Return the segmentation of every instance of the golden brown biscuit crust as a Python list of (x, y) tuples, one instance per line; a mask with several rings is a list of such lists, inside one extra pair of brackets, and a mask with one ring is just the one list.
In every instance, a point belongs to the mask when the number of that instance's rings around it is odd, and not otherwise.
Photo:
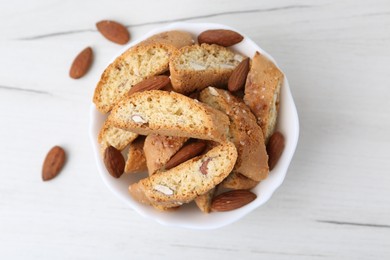
[(268, 158), (261, 128), (256, 124), (256, 119), (247, 106), (242, 101), (225, 90), (217, 89), (209, 86), (200, 93), (199, 100), (227, 114), (230, 120), (230, 136), (231, 140), (235, 145), (238, 151), (238, 158), (234, 170), (239, 172), (251, 179), (257, 181), (264, 179), (268, 176)]
[(275, 64), (263, 55), (258, 52), (253, 57), (250, 70), (248, 74), (245, 89), (244, 101), (248, 105), (255, 116), (256, 116), (258, 124), (261, 126), (265, 140), (269, 140), (268, 139), (275, 129), (277, 116), (279, 108), (280, 89), (283, 82), (284, 75), (276, 66)]
[(203, 89), (209, 86), (220, 87), (225, 87), (234, 68), (239, 64), (243, 57), (224, 47), (216, 45), (203, 44), (199, 45), (186, 46), (175, 52), (173, 54), (170, 60), (171, 83), (176, 92), (188, 94), (194, 91)]

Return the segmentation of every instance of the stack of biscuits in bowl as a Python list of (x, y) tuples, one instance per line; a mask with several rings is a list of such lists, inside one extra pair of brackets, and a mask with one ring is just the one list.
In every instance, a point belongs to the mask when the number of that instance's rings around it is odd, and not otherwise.
[(181, 205), (193, 202), (204, 212), (233, 210), (252, 202), (257, 196), (249, 191), (267, 177), (281, 151), (274, 152), (274, 147), (268, 147), (274, 144), (279, 146), (284, 137), (275, 131), (279, 107), (280, 92), (284, 76), (274, 63), (257, 51), (251, 58), (234, 51), (232, 47), (242, 41), (243, 36), (231, 30), (206, 30), (195, 37), (188, 32), (173, 30), (154, 35), (130, 48), (112, 62), (103, 73), (95, 91), (93, 100), (98, 110), (107, 116), (98, 136), (102, 157), (108, 172), (117, 179), (123, 174), (141, 174), (146, 171), (149, 175), (129, 185), (129, 195), (141, 203), (150, 205), (159, 210), (169, 210), (178, 209)]

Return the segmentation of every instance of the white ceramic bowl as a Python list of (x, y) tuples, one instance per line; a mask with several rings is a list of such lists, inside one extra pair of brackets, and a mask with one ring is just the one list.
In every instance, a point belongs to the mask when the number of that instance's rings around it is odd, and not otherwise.
[[(178, 210), (170, 212), (161, 212), (154, 209), (153, 207), (140, 204), (131, 197), (128, 192), (128, 185), (147, 175), (141, 174), (123, 175), (118, 179), (111, 177), (105, 167), (100, 154), (99, 145), (97, 142), (97, 135), (106, 117), (98, 112), (95, 108), (94, 104), (91, 105), (90, 114), (91, 119), (90, 126), (90, 136), (97, 165), (98, 170), (106, 186), (118, 197), (133, 209), (143, 216), (156, 221), (164, 225), (171, 226), (195, 229), (214, 229), (227, 225), (236, 221), (262, 205), (269, 200), (274, 191), (282, 184), (288, 169), (291, 160), (295, 151), (299, 135), (299, 125), (297, 111), (290, 90), (287, 78), (285, 78), (281, 91), (280, 109), (278, 120), (277, 128), (285, 137), (285, 148), (281, 157), (275, 168), (271, 171), (268, 178), (255, 187), (252, 191), (257, 194), (257, 199), (245, 206), (236, 210), (225, 212), (215, 212), (208, 214), (202, 213), (193, 203), (183, 206)], [(225, 25), (208, 23), (175, 23), (151, 31), (139, 39), (128, 44), (118, 55), (118, 56), (128, 48), (150, 36), (160, 32), (177, 29), (189, 32), (196, 36), (203, 31), (210, 29), (230, 29), (238, 32), (238, 31)], [(257, 50), (275, 62), (274, 60), (267, 52), (262, 49), (247, 36), (243, 34), (244, 40), (232, 48), (235, 50), (251, 58)]]

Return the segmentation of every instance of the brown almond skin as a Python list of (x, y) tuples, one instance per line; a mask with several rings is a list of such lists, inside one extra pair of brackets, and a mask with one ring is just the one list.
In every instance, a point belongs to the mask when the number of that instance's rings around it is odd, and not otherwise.
[(117, 22), (110, 20), (103, 20), (95, 24), (99, 32), (107, 39), (115, 43), (123, 45), (129, 42), (130, 38), (130, 34), (126, 27), (123, 25)]
[(244, 87), (248, 73), (249, 73), (250, 65), (250, 60), (249, 58), (245, 58), (233, 71), (229, 79), (228, 84), (228, 90), (232, 92), (235, 92), (242, 89)]
[(104, 163), (106, 167), (106, 168), (112, 177), (113, 176), (114, 178), (118, 178), (124, 173), (125, 165), (125, 161), (123, 156), (121, 152), (112, 146), (110, 146), (105, 149), (104, 156)]
[(244, 206), (248, 204), (257, 198), (257, 195), (247, 190), (233, 190), (218, 195), (214, 199), (211, 205), (211, 210), (214, 211), (218, 211), (220, 212), (233, 210)]
[(65, 152), (63, 148), (59, 146), (54, 146), (47, 154), (43, 164), (42, 171), (42, 177), (43, 181), (47, 181), (52, 179), (56, 177), (60, 172), (64, 165), (65, 164), (66, 156)]
[(242, 41), (244, 37), (235, 31), (223, 29), (218, 29), (214, 30), (207, 30), (203, 32), (198, 36), (198, 40), (199, 44), (205, 43), (210, 44), (217, 44), (221, 46), (228, 47), (238, 43)]
[(284, 149), (285, 144), (285, 140), (283, 135), (279, 132), (276, 132), (271, 135), (267, 144), (266, 148), (268, 155), (268, 162), (270, 172), (273, 168), (274, 168), (281, 156)]
[(208, 173), (208, 164), (211, 160), (211, 158), (207, 158), (204, 162), (203, 160), (202, 166), (201, 164), (200, 170), (203, 175), (207, 175)]
[(93, 51), (91, 47), (87, 47), (77, 55), (72, 64), (69, 72), (69, 76), (74, 79), (78, 79), (84, 76), (88, 71), (92, 63), (93, 59)]
[(197, 141), (197, 142), (190, 143), (184, 146), (174, 155), (172, 157), (165, 165), (165, 169), (168, 170), (175, 167), (180, 164), (198, 155), (203, 152), (206, 147), (206, 143), (201, 141)]
[(140, 92), (150, 90), (158, 90), (163, 88), (170, 84), (170, 80), (169, 76), (164, 75), (160, 75), (158, 76), (154, 76), (150, 78), (144, 80), (138, 83), (131, 88), (128, 93), (129, 96), (137, 92)]

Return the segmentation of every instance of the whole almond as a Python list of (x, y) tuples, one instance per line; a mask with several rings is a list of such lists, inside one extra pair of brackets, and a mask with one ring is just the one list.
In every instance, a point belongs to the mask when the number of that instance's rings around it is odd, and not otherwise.
[(165, 165), (165, 169), (168, 170), (175, 167), (180, 164), (198, 155), (203, 152), (206, 146), (206, 143), (201, 141), (196, 141), (198, 142), (193, 142), (188, 144), (184, 146), (174, 155), (171, 158)]
[(43, 164), (42, 171), (42, 177), (43, 181), (47, 181), (52, 179), (56, 177), (60, 172), (64, 165), (66, 158), (66, 157), (64, 149), (59, 146), (54, 146), (47, 154)]
[(124, 172), (125, 165), (125, 161), (123, 156), (121, 152), (112, 146), (110, 146), (105, 149), (104, 156), (104, 163), (106, 167), (106, 168), (110, 174), (112, 176), (115, 178), (119, 178)]
[(92, 63), (93, 57), (93, 52), (91, 47), (87, 47), (77, 55), (72, 64), (69, 73), (70, 77), (76, 79), (80, 78), (85, 75), (88, 71)]
[(218, 195), (214, 199), (211, 205), (211, 210), (214, 211), (228, 211), (236, 209), (244, 206), (248, 204), (257, 198), (257, 195), (247, 190), (233, 190)]
[(229, 79), (228, 84), (228, 90), (232, 92), (235, 92), (243, 88), (245, 84), (246, 80), (249, 70), (250, 61), (249, 58), (245, 58), (233, 71)]
[(168, 76), (164, 75), (160, 75), (158, 76), (154, 76), (150, 78), (144, 80), (140, 82), (135, 85), (129, 90), (128, 95), (131, 95), (137, 92), (140, 92), (150, 90), (157, 90), (161, 89), (165, 87), (170, 83), (170, 79)]
[(96, 26), (99, 32), (107, 39), (118, 44), (126, 44), (130, 39), (130, 34), (126, 27), (123, 25), (117, 22), (110, 20), (104, 20), (97, 23), (96, 22)]
[(269, 170), (272, 170), (275, 166), (280, 158), (283, 151), (284, 150), (285, 142), (284, 136), (279, 132), (276, 132), (271, 135), (267, 144), (266, 148), (268, 155), (268, 160)]
[(198, 40), (199, 44), (205, 43), (210, 44), (217, 44), (222, 46), (227, 47), (231, 46), (240, 42), (243, 40), (243, 36), (236, 32), (231, 30), (221, 29), (217, 29), (213, 30), (208, 30), (203, 32), (198, 36)]

